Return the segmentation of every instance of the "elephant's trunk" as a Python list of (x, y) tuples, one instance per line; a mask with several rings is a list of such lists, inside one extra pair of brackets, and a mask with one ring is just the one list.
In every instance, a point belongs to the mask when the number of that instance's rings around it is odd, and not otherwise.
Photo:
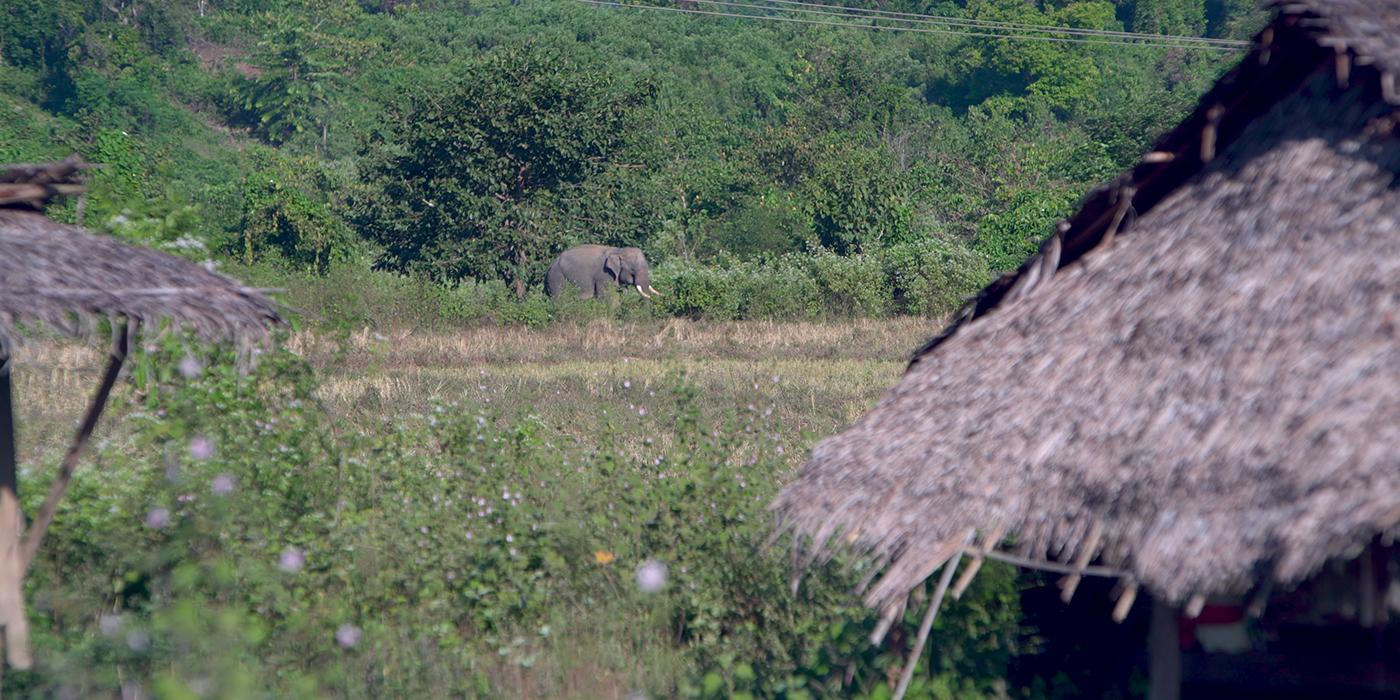
[(641, 285), (635, 285), (638, 292), (645, 298), (650, 299), (651, 297), (642, 287)]

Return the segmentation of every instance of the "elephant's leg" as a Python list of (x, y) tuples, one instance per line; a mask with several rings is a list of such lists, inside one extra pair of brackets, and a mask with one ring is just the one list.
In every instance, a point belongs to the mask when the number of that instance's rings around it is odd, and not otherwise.
[(552, 298), (558, 298), (567, 290), (568, 283), (557, 262), (548, 267), (546, 281), (546, 292)]
[(592, 280), (592, 296), (596, 298), (609, 298), (616, 286), (615, 282), (612, 278), (605, 274), (595, 276)]

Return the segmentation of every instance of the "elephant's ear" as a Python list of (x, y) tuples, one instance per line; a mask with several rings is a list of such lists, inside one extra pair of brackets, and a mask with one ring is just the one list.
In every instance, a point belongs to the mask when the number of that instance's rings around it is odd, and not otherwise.
[(621, 265), (621, 259), (619, 255), (615, 254), (608, 254), (604, 261), (604, 266), (605, 270), (612, 274), (615, 279), (620, 279)]

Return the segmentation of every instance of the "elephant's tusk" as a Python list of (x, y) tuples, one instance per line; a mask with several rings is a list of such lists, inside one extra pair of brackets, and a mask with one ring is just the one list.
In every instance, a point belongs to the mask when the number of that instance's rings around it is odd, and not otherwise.
[(656, 290), (650, 285), (649, 284), (647, 288), (649, 292), (650, 291), (653, 296), (659, 296), (662, 294)]
[(645, 298), (650, 298), (646, 291), (642, 289), (641, 285), (635, 285), (639, 293)]

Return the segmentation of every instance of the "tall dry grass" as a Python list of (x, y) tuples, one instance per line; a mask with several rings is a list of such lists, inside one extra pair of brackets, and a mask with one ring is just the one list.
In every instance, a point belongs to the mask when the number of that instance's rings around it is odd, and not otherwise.
[[(669, 439), (666, 426), (655, 424), (656, 409), (681, 376), (700, 389), (706, 408), (770, 410), (784, 428), (783, 441), (796, 456), (816, 438), (836, 430), (862, 413), (898, 378), (908, 353), (937, 328), (935, 322), (923, 318), (836, 322), (700, 322), (681, 320), (643, 323), (600, 320), (583, 324), (563, 324), (537, 330), (515, 327), (487, 327), (448, 332), (405, 329), (377, 332), (368, 329), (341, 335), (312, 330), (295, 333), (286, 344), (318, 369), (323, 402), (350, 429), (382, 431), (384, 421), (422, 419), (439, 403), (481, 404), (503, 413), (531, 414), (550, 430), (584, 439), (606, 422), (635, 426), (636, 441)], [(33, 459), (64, 446), (91, 395), (105, 359), (101, 347), (47, 339), (31, 339), (16, 348), (14, 373), (22, 455)], [(110, 416), (100, 427), (98, 437), (116, 435), (124, 407), (120, 390)]]
[(779, 438), (795, 461), (816, 438), (832, 432), (867, 410), (897, 379), (909, 352), (932, 331), (927, 320), (898, 319), (841, 323), (705, 322), (672, 321), (664, 324), (598, 322), (533, 331), (515, 328), (483, 328), (448, 334), (401, 330), (381, 334), (366, 330), (339, 338), (303, 332), (290, 340), (290, 347), (311, 360), (321, 373), (323, 401), (350, 424), (426, 416), (435, 405), (454, 402), (487, 406), (499, 412), (532, 415), (551, 431), (585, 440), (605, 424), (625, 426), (635, 447), (648, 439), (665, 445), (670, 439), (668, 426), (656, 422), (658, 411), (680, 379), (701, 389), (701, 405), (713, 415), (748, 409), (773, 415), (784, 429)]
[(668, 358), (754, 360), (843, 358), (852, 360), (893, 361), (905, 359), (915, 346), (938, 329), (938, 323), (927, 319), (904, 317), (884, 320), (858, 319), (845, 322), (786, 322), (752, 321), (711, 322), (674, 319), (664, 322), (623, 322), (599, 319), (585, 324), (560, 324), (543, 329), (488, 326), (445, 333), (406, 329), (373, 331), (368, 328), (340, 337), (314, 331), (298, 333), (288, 345), (318, 366), (341, 370), (362, 369), (375, 360), (389, 367), (424, 366), (446, 367), (512, 363), (552, 363), (576, 361)]

